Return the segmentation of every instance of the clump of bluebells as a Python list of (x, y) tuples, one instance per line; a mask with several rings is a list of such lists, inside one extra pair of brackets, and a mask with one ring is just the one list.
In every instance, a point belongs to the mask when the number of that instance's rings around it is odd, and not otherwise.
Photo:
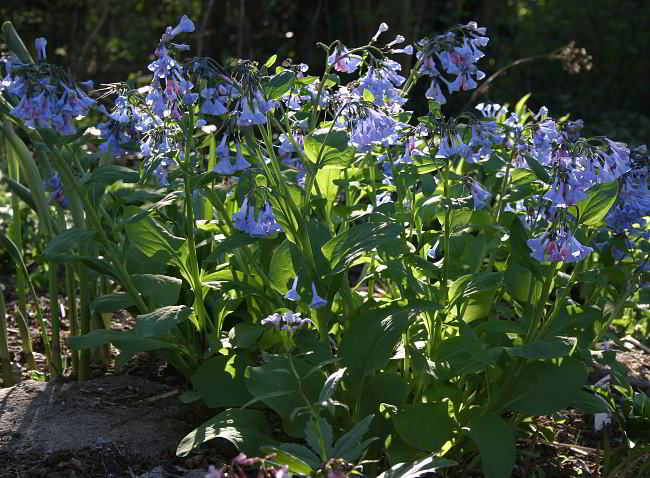
[[(61, 147), (69, 159), (42, 186), (62, 208), (75, 207), (65, 194), (77, 194), (99, 239), (96, 257), (83, 256), (81, 263), (95, 265), (139, 310), (139, 324), (156, 319), (142, 342), (138, 329), (124, 340), (107, 337), (128, 352), (157, 347), (192, 381), (197, 396), (226, 410), (198, 431), (238, 426), (261, 443), (268, 428), (265, 414), (246, 405), (261, 402), (281, 418), (285, 434), (299, 441), (274, 450), (284, 462), (238, 456), (229, 467), (210, 469), (208, 476), (241, 476), (251, 467), (262, 476), (288, 476), (294, 453), (302, 468), (332, 476), (345, 476), (366, 453), (400, 469), (399, 457), (422, 458), (412, 470), (423, 470), (429, 455), (448, 449), (474, 464), (476, 447), (494, 439), (479, 434), (498, 428), (502, 447), (512, 447), (526, 420), (504, 420), (502, 414), (542, 415), (582, 401), (587, 369), (557, 341), (576, 333), (566, 317), (599, 317), (572, 345), (586, 349), (598, 342), (647, 279), (647, 218), (650, 214), (647, 152), (603, 137), (583, 138), (581, 120), (554, 120), (544, 106), (536, 112), (483, 102), (472, 111), (446, 116), (442, 109), (448, 96), (474, 89), (485, 75), (478, 68), (489, 37), (474, 21), (409, 45), (401, 34), (386, 42), (386, 23), (364, 46), (324, 45), (325, 74), (311, 77), (305, 64), (233, 60), (223, 67), (210, 58), (189, 58), (189, 45), (178, 42), (195, 27), (187, 16), (162, 34), (148, 68), (152, 79), (138, 88), (128, 83), (105, 85), (90, 96), (61, 69), (47, 63), (44, 39), (37, 39), (35, 64), (5, 56), (2, 93), (8, 115), (38, 141), (47, 141), (44, 129), (75, 138), (77, 149), (58, 139), (49, 150)], [(582, 284), (583, 273), (597, 271), (601, 260), (634, 267), (628, 282)], [(146, 285), (151, 275), (161, 280), (161, 271), (179, 276), (166, 281), (192, 290), (163, 306)], [(532, 386), (570, 397), (559, 406), (528, 402), (533, 394), (516, 388), (558, 374), (566, 380)], [(408, 100), (414, 83), (427, 80), (428, 115), (413, 117)], [(137, 160), (141, 173), (134, 192), (118, 181), (135, 182), (111, 161)], [(419, 421), (434, 423), (442, 442), (420, 440)], [(101, 117), (94, 142), (82, 133), (91, 109)], [(386, 382), (400, 392), (387, 404), (375, 397)], [(372, 422), (392, 437), (371, 447)], [(562, 268), (571, 275), (568, 284), (556, 285), (555, 274)], [(96, 346), (95, 336), (77, 337), (79, 348)], [(398, 60), (414, 55), (415, 67), (404, 72)], [(213, 398), (204, 391), (230, 387), (236, 391)], [(143, 263), (125, 264), (135, 249)], [(61, 175), (74, 190), (64, 192)], [(211, 366), (228, 363), (215, 375)], [(91, 158), (103, 158), (98, 168)], [(129, 275), (127, 265), (139, 268)]]

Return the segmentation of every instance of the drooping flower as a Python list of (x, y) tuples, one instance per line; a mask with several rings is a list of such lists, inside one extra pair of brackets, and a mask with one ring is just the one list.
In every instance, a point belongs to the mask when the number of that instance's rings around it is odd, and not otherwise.
[(44, 37), (40, 37), (35, 39), (35, 46), (37, 54), (37, 60), (40, 61), (44, 61), (46, 58), (46, 49), (47, 41)]
[(291, 288), (284, 297), (285, 298), (292, 301), (299, 301), (300, 297), (297, 291), (297, 288), (299, 277), (297, 274), (296, 277), (295, 277)]
[(357, 55), (349, 54), (349, 50), (344, 46), (338, 46), (332, 54), (328, 56), (327, 65), (334, 65), (334, 69), (339, 72), (352, 73), (358, 68), (361, 62), (361, 58)]
[(310, 304), (309, 303), (309, 307), (313, 309), (317, 309), (327, 305), (328, 303), (325, 299), (321, 298), (318, 294), (314, 283), (312, 282), (311, 288), (312, 290), (312, 300)]
[(479, 182), (471, 179), (470, 189), (473, 201), (473, 209), (476, 210), (485, 208), (490, 205), (490, 200), (492, 196), (490, 192), (483, 188)]
[(555, 230), (548, 231), (536, 238), (531, 239), (527, 241), (528, 247), (532, 250), (531, 256), (539, 261), (560, 262), (572, 263), (586, 258), (594, 249), (583, 245), (569, 232), (562, 228)]

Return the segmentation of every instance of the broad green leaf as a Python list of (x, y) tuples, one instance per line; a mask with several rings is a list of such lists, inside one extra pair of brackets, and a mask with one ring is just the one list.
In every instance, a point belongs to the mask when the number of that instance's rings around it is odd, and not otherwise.
[(260, 448), (264, 455), (274, 455), (273, 462), (288, 467), (289, 472), (305, 475), (310, 475), (313, 470), (309, 464), (302, 459), (292, 454), (288, 451), (278, 448), (269, 446), (265, 446)]
[(69, 339), (69, 345), (72, 350), (79, 350), (104, 346), (129, 337), (130, 331), (123, 331), (104, 329), (95, 329), (89, 333), (81, 336), (71, 336)]
[(431, 456), (412, 463), (399, 463), (393, 466), (388, 470), (380, 474), (377, 478), (419, 478), (431, 475), (440, 469), (457, 465), (458, 463), (451, 460), (434, 456)]
[(437, 452), (448, 440), (452, 439), (456, 424), (449, 414), (447, 403), (441, 402), (439, 403), (418, 403), (399, 408), (396, 413), (391, 412), (391, 418), (398, 434), (402, 440), (413, 447), (426, 452)]
[(618, 183), (615, 181), (599, 184), (587, 190), (587, 197), (576, 204), (578, 210), (580, 223), (588, 226), (599, 227), (604, 224), (604, 218), (607, 213), (616, 200), (618, 191)]
[(339, 179), (341, 175), (341, 171), (337, 169), (319, 169), (316, 175), (316, 181), (320, 189), (323, 198), (327, 200), (327, 208), (330, 212), (336, 198), (338, 191), (338, 185), (334, 182)]
[(396, 406), (400, 406), (404, 404), (409, 392), (408, 386), (402, 376), (396, 372), (388, 371), (384, 371), (367, 378), (364, 384), (360, 406), (360, 415), (367, 415), (380, 412), (379, 407), (381, 403), (386, 403)]
[(547, 415), (566, 408), (571, 402), (579, 397), (581, 391), (587, 380), (587, 370), (584, 364), (575, 358), (568, 357), (562, 360), (560, 367), (546, 362), (534, 362), (526, 364), (519, 374), (508, 396), (507, 402), (501, 406), (500, 410), (506, 410), (520, 412), (531, 416), (542, 415)]
[(534, 158), (528, 154), (523, 154), (524, 158), (528, 165), (531, 169), (537, 178), (547, 184), (551, 184), (551, 179), (545, 167), (541, 164)]
[[(312, 469), (316, 469), (320, 467), (322, 463), (320, 457), (308, 447), (299, 444), (286, 442), (279, 445), (279, 449), (294, 456), (308, 464)], [(263, 447), (263, 452), (266, 448), (268, 447)]]
[(350, 315), (349, 325), (344, 332), (340, 349), (340, 356), (343, 357), (342, 364), (348, 368), (348, 382), (353, 393), (360, 394), (364, 378), (369, 376), (375, 371), (385, 367), (409, 322), (411, 316), (424, 311), (435, 311), (441, 308), (438, 304), (428, 301), (413, 300), (408, 302), (403, 300), (394, 302), (382, 307), (373, 307), (363, 306)]
[(251, 396), (246, 387), (245, 376), (245, 368), (252, 364), (242, 355), (238, 354), (230, 356), (214, 356), (202, 364), (191, 377), (192, 384), (206, 405), (212, 408), (227, 407), (240, 407), (250, 400)]
[(515, 437), (512, 427), (498, 415), (491, 413), (481, 415), (477, 412), (470, 420), (464, 431), (479, 447), (483, 475), (487, 478), (509, 478), (512, 474), (516, 456)]
[(248, 348), (256, 344), (258, 339), (266, 331), (265, 327), (257, 324), (251, 324), (247, 322), (240, 322), (231, 329), (228, 334), (229, 340), (233, 347), (238, 348)]
[(348, 367), (350, 387), (353, 392), (359, 393), (364, 379), (375, 371), (387, 365), (402, 334), (409, 324), (409, 313), (403, 313), (387, 314), (382, 308), (368, 311), (362, 315), (354, 317), (350, 320), (350, 326), (345, 330), (342, 341), (340, 354), (343, 358), (343, 364)]
[(102, 314), (105, 313), (109, 313), (125, 309), (134, 305), (133, 299), (126, 293), (111, 293), (99, 296), (92, 301), (90, 308), (96, 313)]
[(460, 319), (459, 324), (459, 328), (461, 341), (467, 352), (476, 360), (488, 366), (495, 366), (497, 363), (486, 347), (481, 341), (470, 326)]
[[(470, 354), (459, 335), (445, 339), (441, 344), (438, 356), (438, 359), (441, 369), (439, 373), (445, 372), (446, 377), (482, 372), (487, 368), (487, 364), (477, 360)], [(488, 350), (493, 355), (495, 360), (502, 351), (502, 347), (496, 347)]]
[(236, 231), (217, 244), (212, 253), (202, 260), (202, 264), (210, 264), (219, 261), (221, 256), (242, 247), (258, 242), (258, 239), (254, 238), (247, 234), (237, 231)]
[(571, 402), (570, 406), (579, 410), (586, 414), (607, 413), (612, 413), (612, 410), (606, 400), (598, 394), (591, 393), (581, 390), (577, 398)]
[(519, 357), (534, 360), (540, 360), (565, 357), (573, 351), (577, 341), (576, 337), (551, 337), (543, 341), (511, 347), (505, 347), (508, 354), (514, 357)]
[(396, 224), (378, 223), (362, 223), (354, 226), (350, 229), (337, 235), (322, 246), (321, 249), (326, 259), (330, 261), (330, 266), (337, 272), (344, 269), (365, 252), (369, 251), (381, 245), (395, 240), (403, 231), (403, 227)]
[(75, 227), (66, 230), (49, 241), (45, 250), (43, 253), (43, 257), (47, 259), (52, 256), (68, 252), (72, 249), (82, 245), (86, 246), (94, 241), (96, 234), (94, 231), (80, 229)]
[(286, 293), (291, 285), (291, 281), (295, 278), (296, 274), (294, 267), (294, 263), (300, 268), (299, 256), (294, 244), (286, 238), (275, 250), (271, 257), (271, 261), (269, 269), (269, 275), (274, 289), (282, 294)]
[(355, 151), (354, 147), (349, 146), (349, 138), (347, 132), (340, 130), (331, 130), (328, 128), (321, 128), (312, 132), (305, 138), (304, 147), (305, 153), (308, 159), (313, 163), (318, 163), (319, 167), (324, 166), (346, 168), (354, 157)]
[(292, 89), (295, 82), (295, 74), (289, 70), (285, 70), (273, 76), (272, 76), (268, 82), (264, 87), (267, 97), (272, 100), (277, 100)]
[(178, 252), (185, 241), (183, 238), (176, 237), (171, 234), (159, 223), (153, 219), (146, 217), (134, 223), (129, 223), (125, 225), (126, 232), (132, 244), (136, 246), (138, 250), (147, 256), (152, 257), (162, 251), (173, 257), (178, 257)]
[(229, 409), (209, 419), (183, 438), (176, 451), (177, 456), (187, 456), (192, 449), (212, 439), (221, 438), (231, 443), (238, 451), (250, 456), (259, 456), (261, 446), (268, 445), (276, 445), (275, 440), (271, 438), (271, 429), (264, 414), (258, 411), (247, 409)]
[(356, 461), (361, 455), (365, 449), (375, 438), (368, 439), (364, 441), (362, 439), (369, 429), (374, 418), (374, 414), (370, 414), (361, 420), (348, 432), (343, 435), (335, 444), (333, 448), (331, 457), (344, 459), (345, 461), (352, 462)]
[(136, 319), (135, 331), (138, 337), (162, 337), (170, 331), (176, 326), (188, 318), (192, 312), (192, 308), (182, 305), (177, 306), (169, 306), (161, 308), (147, 314), (138, 315)]
[(89, 178), (89, 182), (93, 182), (97, 183), (101, 186), (107, 186), (115, 182), (120, 180), (126, 183), (137, 183), (140, 179), (138, 171), (131, 169), (127, 167), (113, 164), (99, 165)]
[[(246, 374), (247, 378), (246, 383), (248, 391), (254, 398), (274, 392), (288, 392), (287, 395), (269, 397), (261, 400), (279, 415), (282, 419), (284, 429), (291, 437), (302, 438), (307, 419), (307, 415), (300, 415), (291, 420), (290, 416), (295, 409), (306, 405), (303, 398), (298, 392), (298, 385), (296, 379), (292, 373), (288, 359), (284, 357), (276, 357), (269, 362), (257, 367), (248, 367)], [(301, 359), (293, 358), (293, 362), (297, 372), (302, 377), (301, 384), (303, 391), (311, 403), (316, 401), (325, 380), (324, 374), (319, 371), (306, 377), (311, 367)]]
[(132, 278), (135, 285), (140, 292), (151, 299), (155, 308), (157, 308), (174, 305), (177, 303), (179, 297), (182, 284), (182, 280), (174, 277), (157, 274), (132, 274)]

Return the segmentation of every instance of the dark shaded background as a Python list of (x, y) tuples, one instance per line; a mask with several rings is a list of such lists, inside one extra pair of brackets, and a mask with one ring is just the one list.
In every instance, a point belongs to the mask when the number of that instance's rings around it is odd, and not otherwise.
[[(67, 66), (79, 80), (94, 79), (97, 83), (118, 81), (148, 73), (146, 66), (165, 26), (176, 25), (180, 16), (187, 13), (194, 21), (198, 31), (178, 39), (191, 44), (194, 54), (211, 56), (220, 61), (232, 56), (264, 61), (275, 52), (280, 60), (288, 58), (311, 65), (310, 74), (322, 72), (324, 52), (314, 46), (317, 41), (328, 43), (338, 38), (350, 46), (364, 44), (375, 32), (379, 23), (385, 21), (391, 28), (384, 38), (389, 42), (399, 32), (412, 41), (444, 31), (449, 26), (474, 19), (487, 28), (490, 42), (479, 65), (488, 75), (517, 59), (548, 53), (573, 40), (591, 56), (592, 69), (569, 75), (561, 61), (538, 60), (517, 66), (495, 81), (480, 99), (512, 104), (529, 91), (532, 95), (529, 104), (536, 108), (545, 104), (555, 117), (570, 113), (572, 118), (585, 119), (587, 134), (603, 134), (635, 145), (650, 142), (650, 102), (647, 83), (650, 72), (650, 0), (256, 0), (163, 0), (159, 1), (93, 0), (3, 0), (0, 6), (0, 19), (11, 19), (24, 39), (31, 44), (37, 35), (48, 38), (48, 51), (55, 62)], [(445, 108), (449, 114), (461, 110), (470, 97), (470, 93), (454, 94)], [(414, 92), (411, 108), (423, 109), (426, 85), (422, 84)]]

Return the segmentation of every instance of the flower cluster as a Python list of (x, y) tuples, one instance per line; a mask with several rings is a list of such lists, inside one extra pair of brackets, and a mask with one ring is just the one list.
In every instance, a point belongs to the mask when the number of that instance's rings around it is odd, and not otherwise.
[(291, 332), (293, 332), (299, 328), (312, 323), (310, 319), (301, 317), (302, 314), (288, 311), (281, 314), (279, 313), (275, 313), (261, 320), (261, 325), (268, 325), (277, 330), (285, 330)]
[[(485, 74), (476, 67), (476, 62), (485, 55), (479, 48), (487, 45), (488, 39), (485, 35), (486, 29), (478, 26), (475, 22), (471, 22), (466, 25), (459, 27), (457, 31), (450, 31), (433, 39), (425, 38), (419, 41), (416, 45), (418, 51), (416, 55), (419, 66), (419, 74), (432, 77), (431, 83), (429, 88), (425, 94), (427, 98), (442, 104), (446, 103), (446, 98), (442, 90), (441, 84), (444, 83), (450, 93), (477, 88), (476, 81), (484, 78)], [(452, 81), (447, 80), (440, 72), (439, 65), (447, 75), (456, 75)]]
[(269, 202), (265, 201), (263, 207), (255, 218), (255, 204), (249, 205), (249, 199), (247, 195), (244, 200), (239, 211), (233, 214), (232, 218), (235, 229), (248, 234), (253, 237), (264, 238), (270, 237), (278, 233), (283, 232), (283, 228), (277, 222)]
[(63, 135), (71, 135), (76, 133), (74, 119), (80, 116), (86, 116), (90, 107), (96, 103), (80, 87), (76, 85), (64, 71), (59, 68), (44, 62), (46, 58), (45, 48), (46, 42), (44, 38), (40, 38), (35, 41), (39, 62), (32, 65), (25, 64), (13, 55), (3, 59), (6, 75), (0, 84), (0, 92), (5, 91), (18, 100), (17, 104), (11, 109), (10, 114), (22, 120), (27, 127), (34, 128), (43, 128), (52, 129)]

